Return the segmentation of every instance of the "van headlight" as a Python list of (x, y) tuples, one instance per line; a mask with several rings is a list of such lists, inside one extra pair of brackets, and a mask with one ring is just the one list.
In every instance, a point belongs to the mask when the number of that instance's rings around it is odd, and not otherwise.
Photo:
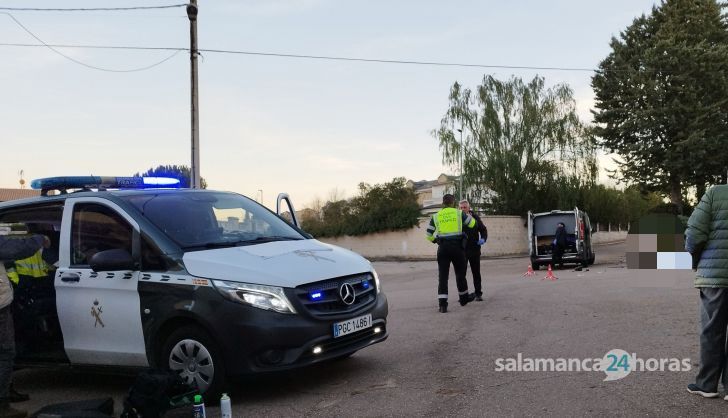
[(289, 301), (281, 287), (259, 285), (225, 281), (214, 280), (213, 282), (215, 287), (223, 296), (232, 301), (247, 304), (259, 308), (287, 314), (296, 314), (295, 310)]
[(381, 289), (379, 277), (375, 269), (373, 267), (371, 271), (375, 281), (376, 290), (376, 292), (378, 295), (381, 291)]

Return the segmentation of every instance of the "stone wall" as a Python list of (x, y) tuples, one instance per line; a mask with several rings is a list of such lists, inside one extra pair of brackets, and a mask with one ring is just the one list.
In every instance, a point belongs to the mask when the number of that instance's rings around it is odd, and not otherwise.
[[(347, 236), (332, 238), (323, 238), (321, 241), (352, 250), (368, 258), (432, 259), (436, 257), (436, 246), (425, 239), (425, 233), (430, 217), (421, 219), (419, 225), (409, 230), (369, 234), (364, 236)], [(483, 221), (488, 229), (489, 238), (482, 252), (486, 256), (524, 255), (528, 253), (527, 239), (527, 229), (524, 218), (514, 216), (483, 216)], [(600, 244), (622, 241), (626, 238), (626, 231), (620, 232), (599, 232), (593, 234), (593, 243)]]

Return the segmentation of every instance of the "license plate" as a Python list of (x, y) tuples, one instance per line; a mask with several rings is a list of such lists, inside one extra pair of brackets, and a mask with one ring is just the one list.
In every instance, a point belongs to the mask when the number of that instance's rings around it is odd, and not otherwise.
[(333, 324), (333, 334), (334, 338), (336, 338), (368, 328), (372, 327), (372, 314), (362, 316)]

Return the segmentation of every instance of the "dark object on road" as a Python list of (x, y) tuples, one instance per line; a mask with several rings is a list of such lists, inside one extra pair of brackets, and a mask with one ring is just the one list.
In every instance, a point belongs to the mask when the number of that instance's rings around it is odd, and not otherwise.
[(114, 410), (114, 403), (112, 398), (101, 398), (99, 399), (61, 403), (47, 406), (34, 413), (30, 418), (43, 418), (47, 417), (60, 418), (111, 418)]
[(177, 373), (171, 371), (150, 370), (142, 372), (138, 375), (124, 402), (124, 409), (121, 418), (135, 418), (139, 417), (150, 418), (158, 418), (171, 409), (192, 405), (194, 395), (198, 393), (196, 389), (185, 383)]

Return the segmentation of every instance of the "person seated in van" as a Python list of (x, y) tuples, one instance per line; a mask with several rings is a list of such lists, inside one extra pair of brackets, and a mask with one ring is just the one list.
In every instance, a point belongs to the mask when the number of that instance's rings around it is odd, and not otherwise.
[(567, 235), (564, 223), (560, 222), (557, 224), (557, 228), (554, 235), (552, 255), (552, 262), (553, 268), (558, 268), (563, 268), (563, 255), (567, 245)]

